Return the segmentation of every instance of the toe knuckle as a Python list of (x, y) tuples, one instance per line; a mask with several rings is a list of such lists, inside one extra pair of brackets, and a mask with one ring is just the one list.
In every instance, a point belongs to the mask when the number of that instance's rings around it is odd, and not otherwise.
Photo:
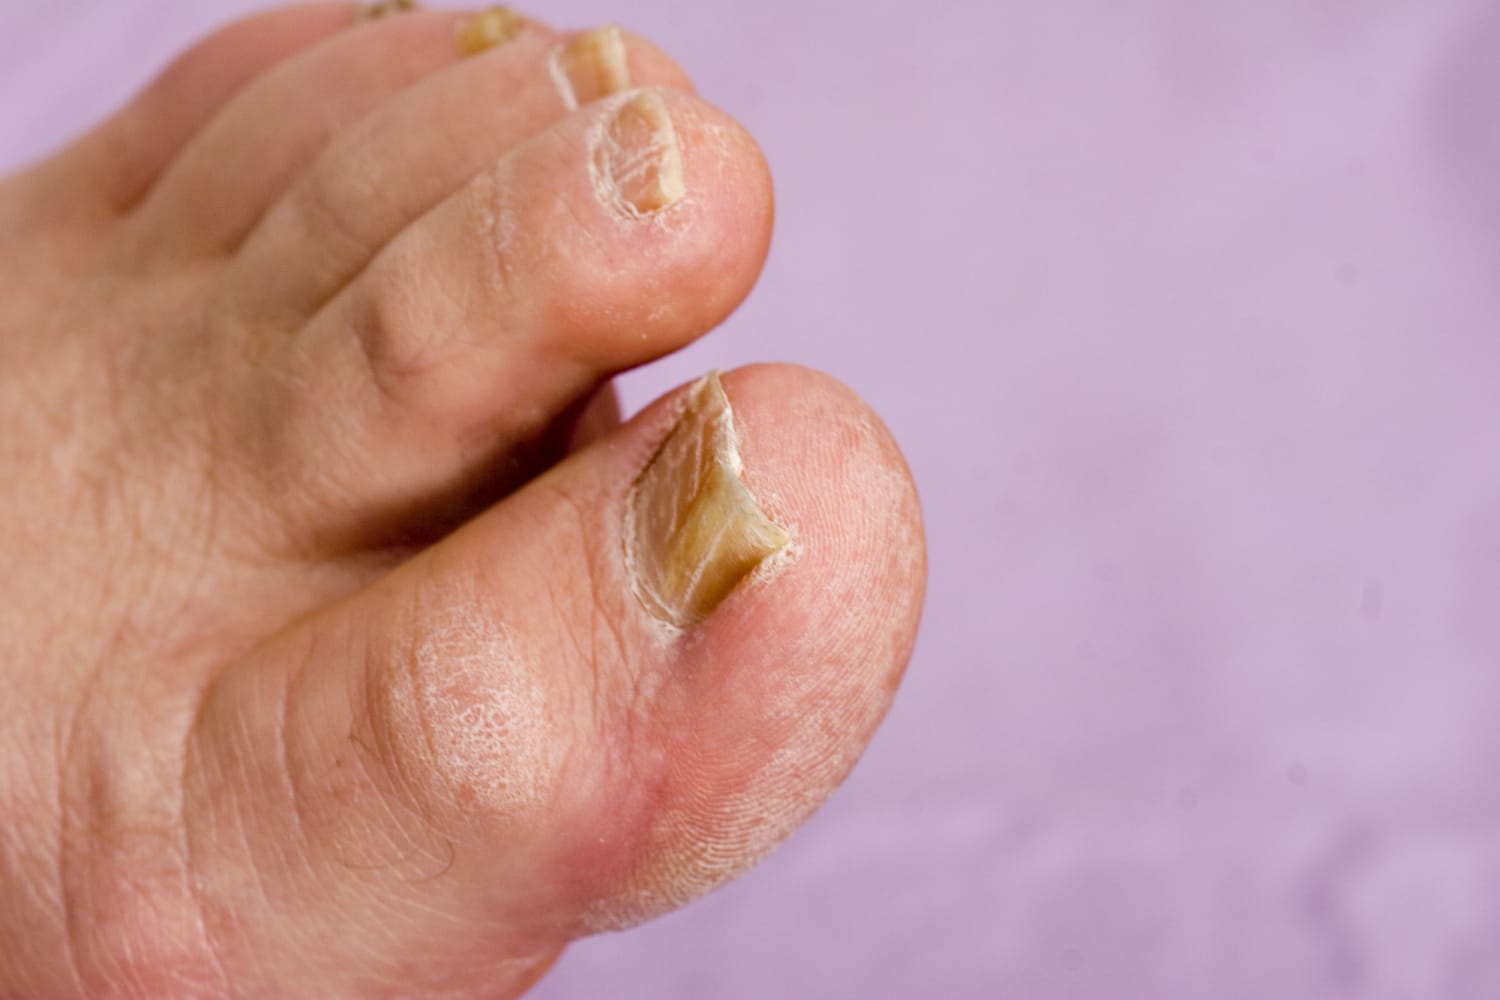
[(437, 366), (448, 324), (443, 311), (432, 304), (443, 294), (443, 283), (425, 280), (425, 263), (415, 255), (399, 251), (378, 262), (367, 275), (360, 302), (354, 311), (351, 334), (372, 382), (381, 395), (403, 404), (409, 402), (413, 387)]

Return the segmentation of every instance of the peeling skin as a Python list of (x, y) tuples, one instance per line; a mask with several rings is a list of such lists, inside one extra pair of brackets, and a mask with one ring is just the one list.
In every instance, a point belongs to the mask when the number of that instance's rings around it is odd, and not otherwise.
[(689, 390), (687, 407), (632, 489), (626, 512), (626, 559), (637, 598), (656, 620), (685, 629), (705, 620), (756, 567), (789, 544), (789, 533), (766, 516), (741, 479), (742, 463), (735, 441), (732, 410), (716, 372), (703, 378)]

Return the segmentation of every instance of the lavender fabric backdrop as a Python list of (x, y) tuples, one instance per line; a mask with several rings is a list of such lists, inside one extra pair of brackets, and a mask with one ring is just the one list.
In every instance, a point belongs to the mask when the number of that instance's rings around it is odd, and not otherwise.
[[(707, 94), (761, 137), (779, 181), (778, 237), (762, 286), (730, 324), (678, 358), (626, 379), (631, 406), (708, 367), (785, 358), (831, 370), (879, 406), (907, 450), (926, 503), (933, 575), (922, 638), (897, 707), (851, 780), (813, 821), (749, 878), (647, 928), (579, 943), (538, 990), (538, 997), (1459, 998), (1500, 997), (1500, 162), (1500, 7), (1491, 0), (949, 0), (921, 3), (540, 0), (535, 12), (571, 27), (618, 19), (677, 54)], [(0, 161), (12, 166), (40, 154), (117, 104), (172, 52), (250, 2), (0, 0)]]

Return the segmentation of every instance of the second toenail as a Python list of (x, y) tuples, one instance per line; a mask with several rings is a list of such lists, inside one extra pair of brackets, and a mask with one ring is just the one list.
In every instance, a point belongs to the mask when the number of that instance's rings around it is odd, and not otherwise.
[(736, 444), (732, 410), (717, 374), (710, 374), (689, 389), (687, 408), (635, 484), (627, 503), (625, 533), (626, 559), (638, 600), (654, 618), (682, 629), (706, 619), (750, 573), (766, 559), (787, 547), (790, 535), (767, 517), (741, 480), (743, 466)]
[(623, 101), (595, 138), (592, 163), (596, 191), (606, 205), (627, 218), (639, 218), (657, 215), (681, 201), (685, 193), (681, 154), (672, 120), (661, 94), (656, 89), (642, 89)]
[(461, 55), (473, 55), (510, 42), (518, 36), (524, 23), (522, 18), (508, 7), (497, 6), (486, 9), (477, 15), (458, 21), (455, 27), (455, 40)]
[(583, 34), (554, 50), (550, 63), (553, 78), (565, 104), (570, 110), (603, 97), (628, 89), (631, 85), (623, 36), (618, 27), (607, 26)]
[(357, 16), (358, 21), (373, 21), (387, 16), (406, 12), (416, 9), (418, 5), (414, 0), (378, 0), (378, 2), (367, 3), (360, 10)]

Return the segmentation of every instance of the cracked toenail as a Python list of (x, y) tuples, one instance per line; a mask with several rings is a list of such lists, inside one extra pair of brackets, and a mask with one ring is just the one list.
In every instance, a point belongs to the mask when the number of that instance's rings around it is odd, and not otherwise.
[(752, 570), (789, 544), (790, 535), (766, 516), (741, 479), (742, 463), (736, 446), (733, 413), (716, 372), (700, 380), (689, 390), (687, 408), (632, 488), (627, 504), (625, 533), (626, 557), (637, 598), (653, 617), (677, 627), (689, 627), (705, 619)]
[(417, 8), (418, 4), (413, 0), (378, 0), (378, 2), (367, 3), (359, 11), (357, 17), (359, 21), (373, 21), (391, 15), (411, 11)]
[(473, 55), (510, 42), (518, 36), (524, 23), (522, 18), (508, 7), (493, 6), (474, 16), (460, 20), (455, 26), (455, 40), (461, 55)]
[(593, 153), (593, 167), (596, 189), (605, 202), (626, 217), (639, 218), (659, 213), (678, 203), (686, 193), (681, 156), (675, 129), (662, 96), (655, 89), (643, 89), (624, 101), (596, 138)]
[(550, 62), (553, 78), (565, 104), (570, 110), (598, 99), (631, 87), (623, 35), (617, 26), (606, 26), (588, 32), (561, 46), (553, 52)]

